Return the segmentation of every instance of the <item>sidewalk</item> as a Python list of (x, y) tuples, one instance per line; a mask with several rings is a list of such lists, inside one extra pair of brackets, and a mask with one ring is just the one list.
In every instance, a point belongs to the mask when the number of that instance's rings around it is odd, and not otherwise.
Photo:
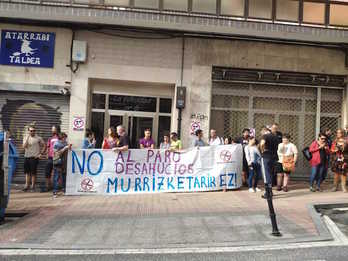
[[(284, 237), (276, 238), (270, 236), (271, 228), (266, 201), (261, 198), (262, 193), (250, 193), (246, 190), (222, 192), (188, 193), (172, 193), (105, 197), (99, 196), (64, 196), (53, 199), (50, 193), (24, 193), (20, 191), (14, 191), (9, 205), (8, 212), (28, 212), (29, 214), (17, 221), (10, 222), (0, 227), (0, 247), (5, 248), (25, 247), (25, 248), (140, 248), (195, 246), (235, 246), (280, 243), (328, 240), (329, 236), (324, 228), (311, 215), (308, 206), (312, 204), (327, 203), (348, 203), (348, 195), (341, 192), (309, 192), (307, 182), (298, 182), (291, 184), (289, 193), (275, 192), (274, 202), (279, 228)], [(323, 187), (328, 190), (328, 183)]]

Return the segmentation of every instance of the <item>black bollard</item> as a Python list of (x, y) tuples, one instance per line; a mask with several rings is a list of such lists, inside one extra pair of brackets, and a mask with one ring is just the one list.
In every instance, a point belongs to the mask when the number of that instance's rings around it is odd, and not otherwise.
[(271, 185), (265, 184), (265, 191), (269, 212), (270, 217), (272, 226), (272, 235), (278, 237), (282, 236), (282, 235), (279, 230), (277, 225), (276, 216), (273, 205), (273, 200), (272, 189)]
[[(272, 183), (268, 184), (267, 181), (265, 170), (264, 161), (262, 157), (261, 162), (261, 171), (263, 176), (265, 187), (265, 197), (263, 196), (267, 201), (268, 206), (269, 210), (269, 214), (271, 221), (272, 227), (272, 231), (271, 235), (278, 237), (282, 236), (282, 234), (280, 233), (277, 225), (276, 216), (273, 205), (273, 198), (272, 187)], [(270, 178), (270, 182), (272, 182), (271, 180)]]

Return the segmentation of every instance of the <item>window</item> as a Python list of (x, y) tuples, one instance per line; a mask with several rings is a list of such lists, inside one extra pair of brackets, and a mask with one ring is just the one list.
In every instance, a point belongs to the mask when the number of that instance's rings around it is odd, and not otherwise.
[(105, 105), (106, 95), (104, 94), (95, 94), (95, 92), (92, 96), (92, 108), (95, 109), (105, 109)]
[(325, 22), (325, 4), (323, 3), (308, 2), (304, 2), (303, 5), (303, 22), (309, 23), (324, 24)]
[(154, 9), (158, 9), (159, 7), (159, 0), (135, 0), (134, 5), (136, 7), (150, 8)]
[(158, 147), (162, 141), (163, 143), (163, 138), (164, 134), (169, 135), (170, 131), (171, 123), (171, 117), (167, 116), (159, 116), (158, 133), (158, 137), (157, 141)]
[(244, 12), (245, 0), (221, 0), (221, 14), (224, 15), (239, 16), (243, 16), (244, 14)]
[(96, 148), (101, 148), (102, 143), (104, 135), (104, 113), (102, 112), (92, 112), (91, 130), (94, 132), (96, 140)]
[(156, 98), (148, 97), (133, 96), (113, 95), (109, 95), (109, 109), (116, 110), (137, 111), (152, 112), (156, 112)]
[[(344, 5), (332, 4), (330, 6), (330, 24), (335, 25), (341, 25), (348, 26), (348, 5)], [(348, 1), (344, 1), (347, 2), (348, 2)]]
[(249, 17), (258, 18), (271, 19), (272, 15), (272, 0), (249, 0)]
[(216, 0), (191, 0), (193, 1), (192, 8), (193, 12), (207, 13), (211, 13), (216, 14)]
[(183, 11), (187, 11), (188, 9), (188, 0), (163, 0), (163, 8), (166, 10), (172, 10)]
[(162, 113), (171, 113), (172, 105), (172, 99), (168, 99), (162, 98), (160, 100), (160, 105), (159, 112)]
[[(122, 6), (129, 6), (129, 0), (104, 0), (105, 5), (109, 5)], [(78, 0), (80, 1), (82, 0)], [(91, 2), (90, 0), (89, 2)], [(97, 2), (96, 0), (95, 2)]]
[(297, 0), (277, 0), (276, 11), (276, 19), (279, 20), (294, 21), (298, 21), (299, 13), (299, 1)]

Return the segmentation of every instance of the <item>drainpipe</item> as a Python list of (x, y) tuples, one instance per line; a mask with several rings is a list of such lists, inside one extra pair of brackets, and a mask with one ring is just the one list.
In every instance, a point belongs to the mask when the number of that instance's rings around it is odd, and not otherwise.
[[(180, 86), (183, 86), (183, 81), (184, 67), (185, 49), (185, 38), (183, 35), (182, 40), (182, 51), (181, 68), (181, 73)], [(178, 129), (177, 131), (179, 139), (181, 136), (181, 132), (182, 114), (182, 108), (179, 108), (178, 117)]]

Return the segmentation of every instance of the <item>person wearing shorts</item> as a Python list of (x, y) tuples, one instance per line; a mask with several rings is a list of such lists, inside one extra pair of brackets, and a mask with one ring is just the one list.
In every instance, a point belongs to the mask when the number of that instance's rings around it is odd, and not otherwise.
[(46, 146), (43, 140), (40, 136), (36, 135), (36, 129), (32, 126), (28, 128), (29, 134), (25, 135), (23, 140), (24, 156), (24, 170), (26, 177), (26, 182), (23, 191), (28, 191), (30, 183), (31, 180), (31, 185), (30, 190), (34, 190), (35, 188), (37, 169), (40, 157), (43, 155), (46, 149)]

